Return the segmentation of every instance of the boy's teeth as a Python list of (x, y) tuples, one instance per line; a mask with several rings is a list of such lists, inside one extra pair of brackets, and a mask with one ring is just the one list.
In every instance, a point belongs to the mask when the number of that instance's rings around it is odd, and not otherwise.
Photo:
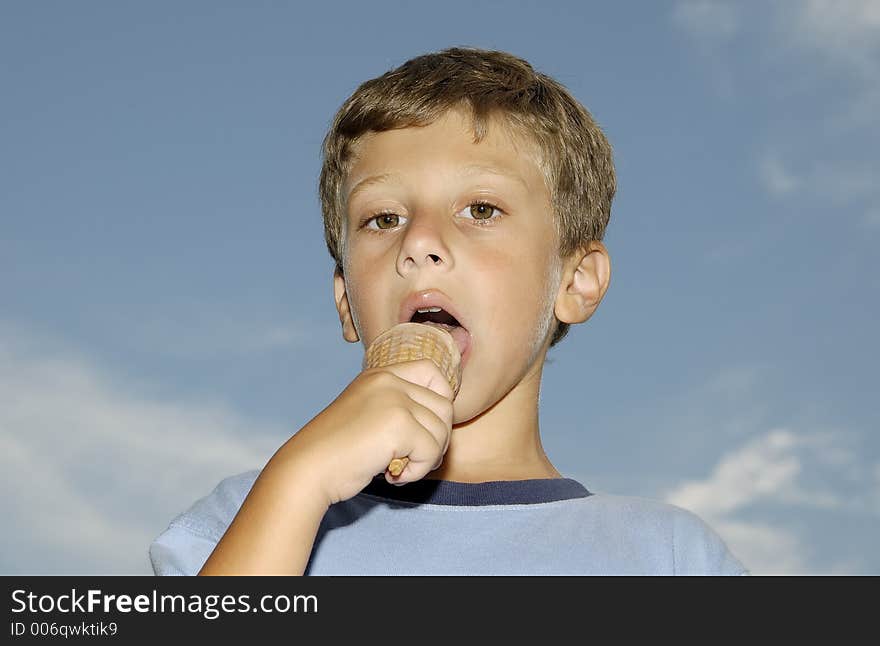
[(431, 307), (427, 308), (421, 308), (417, 310), (419, 313), (436, 312), (440, 312), (442, 308), (438, 307)]

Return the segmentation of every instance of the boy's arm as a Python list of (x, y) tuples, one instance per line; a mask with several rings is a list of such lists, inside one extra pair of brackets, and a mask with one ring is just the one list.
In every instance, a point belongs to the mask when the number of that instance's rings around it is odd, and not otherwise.
[(422, 479), (429, 471), (438, 467), (449, 444), (453, 418), (452, 389), (445, 376), (431, 359), (422, 359), (362, 371), (338, 398), (288, 440), (266, 464), (233, 520), (200, 571), (200, 575), (231, 574), (304, 574), (322, 518), (332, 504), (349, 499), (359, 492), (395, 458), (408, 457), (409, 461), (401, 475), (393, 477), (396, 484)]
[(201, 569), (198, 575), (245, 575), (258, 574), (301, 575), (305, 571), (320, 523), (329, 506), (313, 485), (314, 481), (305, 465), (289, 458), (282, 447), (263, 469), (227, 530)]

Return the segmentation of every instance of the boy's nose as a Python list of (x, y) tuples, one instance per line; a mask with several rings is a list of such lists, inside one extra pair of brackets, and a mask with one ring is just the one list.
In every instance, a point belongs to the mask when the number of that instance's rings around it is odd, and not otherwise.
[(405, 277), (413, 271), (430, 267), (447, 270), (451, 269), (451, 256), (440, 230), (442, 225), (424, 217), (419, 218), (407, 225), (407, 231), (403, 237), (397, 261), (397, 268), (400, 275)]

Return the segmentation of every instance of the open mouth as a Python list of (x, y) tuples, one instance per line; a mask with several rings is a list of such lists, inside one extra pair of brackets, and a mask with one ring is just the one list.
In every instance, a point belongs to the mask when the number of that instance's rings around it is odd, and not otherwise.
[(416, 310), (413, 314), (410, 322), (423, 323), (431, 323), (448, 328), (461, 327), (461, 325), (454, 316), (439, 307), (430, 307)]
[(444, 329), (450, 333), (456, 342), (462, 357), (462, 364), (463, 366), (471, 343), (471, 338), (469, 333), (458, 321), (455, 317), (441, 308), (436, 306), (432, 307), (421, 308), (415, 311), (411, 317), (410, 322), (420, 323), (435, 326)]

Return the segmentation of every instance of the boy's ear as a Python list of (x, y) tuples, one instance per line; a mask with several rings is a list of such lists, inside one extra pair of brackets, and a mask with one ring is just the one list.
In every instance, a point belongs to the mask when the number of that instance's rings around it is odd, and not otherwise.
[(559, 322), (573, 324), (582, 323), (592, 316), (607, 291), (610, 282), (611, 262), (607, 248), (600, 241), (591, 241), (564, 260), (560, 286), (555, 305), (555, 315)]
[(347, 296), (345, 286), (345, 280), (337, 267), (334, 271), (334, 298), (342, 327), (343, 337), (346, 341), (353, 343), (359, 341), (359, 336), (353, 321)]

